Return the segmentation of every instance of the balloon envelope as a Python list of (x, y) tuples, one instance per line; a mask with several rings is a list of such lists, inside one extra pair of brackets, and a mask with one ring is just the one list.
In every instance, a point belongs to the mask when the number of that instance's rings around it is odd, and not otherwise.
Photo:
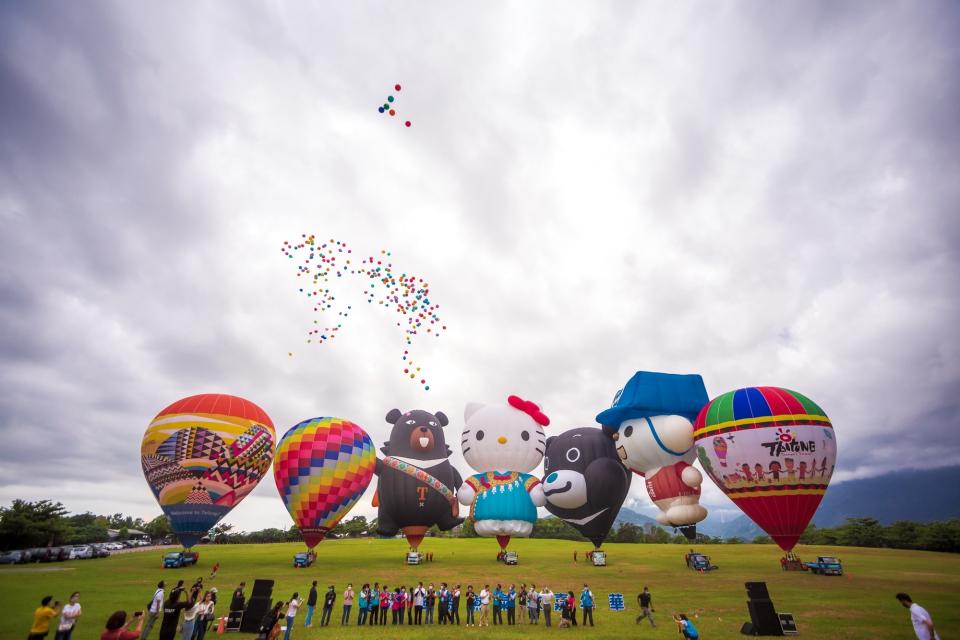
[(837, 448), (832, 424), (822, 409), (808, 398), (797, 392), (775, 387), (751, 387), (730, 392), (716, 398), (701, 410), (694, 427), (694, 433), (698, 457), (707, 474), (732, 501), (787, 552), (793, 548), (813, 516), (828, 486), (835, 464)]
[(141, 444), (141, 460), (143, 473), (155, 497), (166, 515), (177, 538), (187, 548), (192, 547), (225, 515), (250, 492), (267, 472), (273, 457), (275, 430), (270, 418), (259, 406), (245, 399), (225, 394), (203, 394), (182, 399), (161, 410), (147, 428)]
[(629, 491), (632, 474), (621, 462), (613, 442), (599, 427), (571, 429), (559, 435), (548, 438), (545, 451), (543, 484), (547, 511), (570, 524), (599, 548), (607, 536)]
[(308, 547), (313, 549), (349, 511), (361, 496), (371, 481), (376, 463), (375, 449), (372, 441), (363, 429), (351, 421), (333, 417), (319, 417), (304, 421), (291, 428), (282, 438), (277, 449), (274, 474), (277, 487), (289, 513), (300, 530)]

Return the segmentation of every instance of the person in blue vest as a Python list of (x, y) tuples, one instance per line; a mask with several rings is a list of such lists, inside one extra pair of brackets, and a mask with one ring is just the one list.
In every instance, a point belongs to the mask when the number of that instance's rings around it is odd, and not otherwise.
[(505, 605), (507, 612), (507, 625), (515, 625), (516, 622), (515, 617), (517, 592), (514, 584), (511, 584), (509, 589), (505, 596), (506, 598)]
[(493, 622), (494, 626), (503, 624), (502, 611), (504, 604), (504, 594), (501, 584), (497, 584), (493, 594)]
[(594, 596), (586, 583), (584, 583), (580, 596), (580, 604), (582, 611), (582, 624), (585, 626), (589, 617), (590, 627), (594, 626), (593, 616), (594, 602)]
[(690, 640), (694, 640), (699, 639), (699, 634), (697, 629), (684, 613), (679, 613), (674, 616), (674, 619), (677, 624), (679, 630), (685, 639)]

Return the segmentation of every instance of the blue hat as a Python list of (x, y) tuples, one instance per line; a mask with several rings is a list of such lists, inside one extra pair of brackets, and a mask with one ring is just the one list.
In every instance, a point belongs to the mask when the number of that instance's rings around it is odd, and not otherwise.
[(615, 396), (611, 407), (596, 415), (597, 422), (604, 426), (618, 428), (621, 423), (629, 419), (659, 415), (680, 415), (694, 422), (701, 408), (708, 403), (709, 399), (701, 376), (696, 374), (680, 375), (654, 372), (638, 371)]

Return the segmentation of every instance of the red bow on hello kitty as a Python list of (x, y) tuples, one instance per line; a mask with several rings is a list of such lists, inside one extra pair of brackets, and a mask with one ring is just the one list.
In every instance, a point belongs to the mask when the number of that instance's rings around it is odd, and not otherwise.
[(533, 420), (542, 426), (548, 426), (550, 422), (549, 418), (541, 411), (538, 405), (530, 401), (526, 401), (515, 395), (508, 396), (509, 405), (531, 416)]

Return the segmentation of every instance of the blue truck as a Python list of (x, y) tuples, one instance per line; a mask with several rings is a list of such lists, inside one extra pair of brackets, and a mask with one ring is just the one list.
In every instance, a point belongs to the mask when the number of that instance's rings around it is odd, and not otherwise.
[(306, 568), (312, 565), (315, 560), (316, 556), (315, 552), (311, 551), (306, 552), (302, 552), (295, 554), (293, 561), (294, 568)]
[(179, 568), (196, 564), (199, 558), (199, 553), (187, 551), (179, 551), (165, 554), (163, 558), (163, 568)]
[(709, 557), (700, 553), (693, 552), (693, 553), (686, 554), (686, 563), (688, 567), (699, 572), (704, 572), (719, 569), (716, 565), (711, 564)]
[(842, 564), (838, 558), (826, 556), (819, 556), (816, 562), (806, 563), (806, 566), (812, 573), (824, 575), (835, 575), (839, 576), (843, 574)]

